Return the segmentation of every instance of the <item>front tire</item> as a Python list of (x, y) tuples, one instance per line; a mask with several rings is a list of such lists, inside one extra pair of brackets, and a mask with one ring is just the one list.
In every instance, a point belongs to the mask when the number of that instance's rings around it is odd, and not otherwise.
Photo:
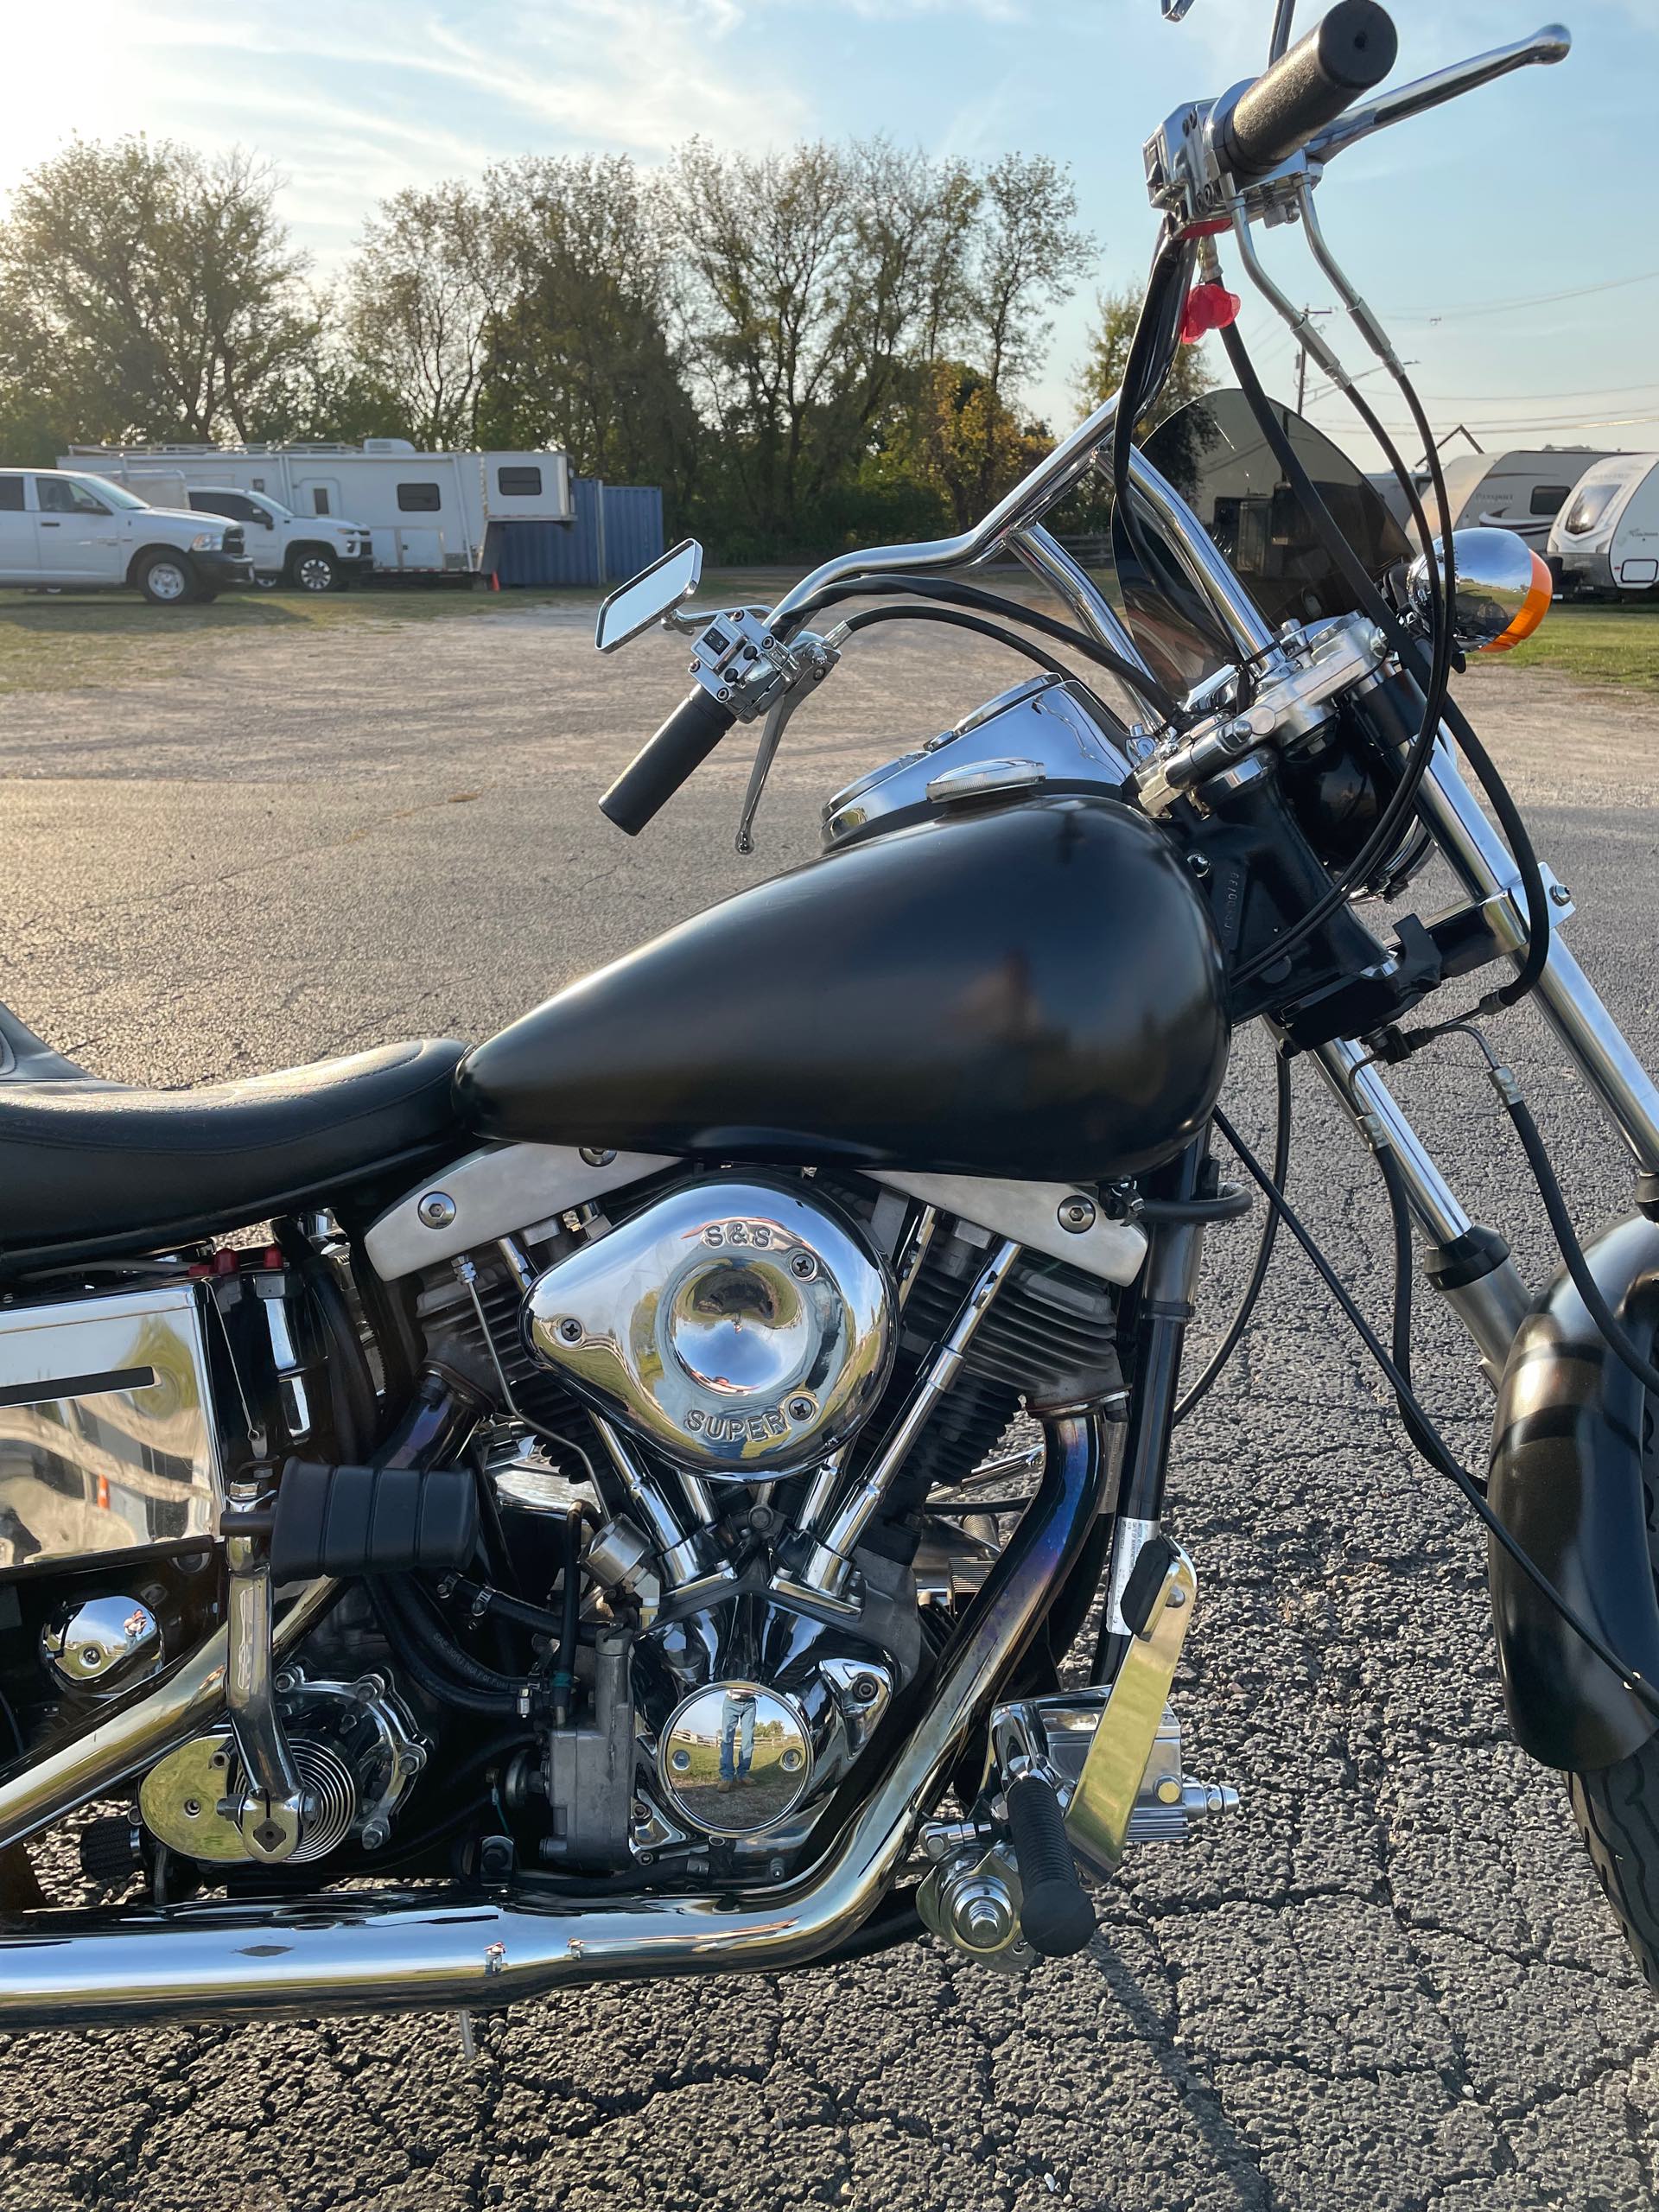
[(308, 593), (321, 594), (337, 589), (339, 583), (339, 569), (332, 556), (319, 547), (297, 551), (290, 563), (289, 581), (296, 588)]
[(158, 552), (150, 554), (143, 563), (137, 580), (143, 594), (151, 605), (172, 607), (190, 604), (196, 597), (200, 588), (193, 565), (182, 553)]
[[(1627, 1942), (1651, 1988), (1659, 1994), (1659, 1734), (1611, 1767), (1567, 1777), (1573, 1815), (1604, 1891), (1620, 1923)], [(1651, 1396), (1643, 1408), (1643, 1474), (1649, 1553), (1659, 1600), (1659, 1432)]]

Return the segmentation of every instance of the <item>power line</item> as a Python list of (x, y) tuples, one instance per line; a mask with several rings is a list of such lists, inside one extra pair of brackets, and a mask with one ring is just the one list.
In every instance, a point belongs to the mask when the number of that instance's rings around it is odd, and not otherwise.
[(1389, 320), (1408, 322), (1438, 322), (1448, 318), (1461, 320), (1474, 317), (1510, 313), (1534, 307), (1554, 304), (1659, 280), (1659, 269), (1587, 285), (1548, 294), (1510, 300), (1470, 305), (1462, 304), (1433, 311), (1389, 311)]

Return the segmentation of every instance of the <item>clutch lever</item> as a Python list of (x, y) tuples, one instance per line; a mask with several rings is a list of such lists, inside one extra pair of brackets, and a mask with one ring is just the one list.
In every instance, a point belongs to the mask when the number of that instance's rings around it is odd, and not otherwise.
[(753, 853), (753, 827), (785, 729), (796, 708), (821, 683), (840, 656), (836, 643), (802, 632), (793, 641), (793, 653), (801, 673), (776, 696), (767, 711), (746, 791), (734, 842), (736, 854), (747, 857)]
[(1305, 150), (1308, 164), (1316, 169), (1353, 143), (1527, 66), (1558, 64), (1570, 54), (1573, 36), (1566, 26), (1550, 23), (1532, 35), (1395, 88), (1338, 118), (1310, 140)]

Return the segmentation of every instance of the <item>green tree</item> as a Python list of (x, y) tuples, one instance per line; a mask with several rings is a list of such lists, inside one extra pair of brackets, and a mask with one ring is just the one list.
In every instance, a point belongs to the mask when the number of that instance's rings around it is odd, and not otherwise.
[(682, 502), (695, 483), (701, 429), (667, 326), (671, 258), (659, 200), (625, 156), (525, 159), (489, 172), (484, 182), (501, 231), (509, 270), (506, 298), (486, 323), (477, 423), (484, 442), (505, 447), (554, 446), (567, 450), (579, 472), (617, 482), (661, 482), (674, 505)]
[(677, 306), (696, 397), (713, 429), (727, 499), (755, 531), (778, 543), (799, 543), (825, 501), (848, 489), (874, 447), (880, 419), (904, 391), (916, 365), (962, 315), (966, 238), (978, 195), (967, 170), (874, 140), (839, 148), (819, 143), (768, 156), (721, 155), (699, 140), (681, 149), (668, 172), (666, 205), (683, 274)]
[(873, 480), (887, 486), (908, 483), (936, 499), (943, 524), (952, 531), (965, 530), (1034, 466), (1052, 442), (1044, 425), (1022, 419), (995, 393), (986, 373), (968, 363), (946, 359), (927, 364), (889, 425), (883, 448), (871, 472)]
[(369, 387), (387, 394), (416, 443), (435, 448), (474, 446), (494, 327), (512, 299), (513, 259), (498, 195), (455, 181), (426, 189), (405, 189), (383, 203), (365, 225), (363, 240), (346, 278), (343, 321), (357, 370)]
[[(1097, 295), (1095, 322), (1089, 334), (1087, 354), (1077, 380), (1077, 396), (1084, 413), (1100, 405), (1120, 389), (1141, 306), (1142, 293), (1130, 286)], [(1137, 432), (1142, 437), (1181, 407), (1215, 388), (1217, 379), (1211, 369), (1206, 343), (1179, 346), (1169, 376), (1157, 401)]]
[(305, 259), (292, 250), (274, 205), (280, 181), (274, 169), (239, 149), (209, 157), (172, 143), (133, 137), (106, 143), (75, 140), (23, 178), (0, 231), (0, 419), (49, 423), (53, 438), (209, 440), (257, 437), (283, 407), (318, 342), (319, 317), (304, 289)]

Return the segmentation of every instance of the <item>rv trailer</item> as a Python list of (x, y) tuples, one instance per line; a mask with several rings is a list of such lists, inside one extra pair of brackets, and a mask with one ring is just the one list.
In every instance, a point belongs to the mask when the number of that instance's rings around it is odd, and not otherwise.
[(1551, 532), (1547, 556), (1562, 595), (1616, 598), (1659, 589), (1659, 454), (1649, 453), (1611, 456), (1585, 474)]
[(60, 466), (99, 474), (144, 496), (151, 479), (264, 493), (301, 516), (348, 517), (371, 533), (375, 574), (467, 576), (496, 567), (492, 527), (505, 521), (570, 522), (574, 513), (568, 457), (555, 452), (423, 452), (402, 438), (371, 438), (361, 445), (316, 444), (225, 447), (209, 445), (74, 446)]
[[(1511, 531), (1543, 556), (1554, 519), (1567, 503), (1586, 470), (1609, 458), (1605, 451), (1591, 448), (1543, 448), (1459, 454), (1444, 461), (1443, 471), (1453, 529), (1494, 525)], [(1391, 471), (1370, 478), (1396, 520), (1412, 534), (1408, 502)], [(1425, 467), (1413, 470), (1413, 478), (1431, 526), (1438, 529), (1432, 479)]]

